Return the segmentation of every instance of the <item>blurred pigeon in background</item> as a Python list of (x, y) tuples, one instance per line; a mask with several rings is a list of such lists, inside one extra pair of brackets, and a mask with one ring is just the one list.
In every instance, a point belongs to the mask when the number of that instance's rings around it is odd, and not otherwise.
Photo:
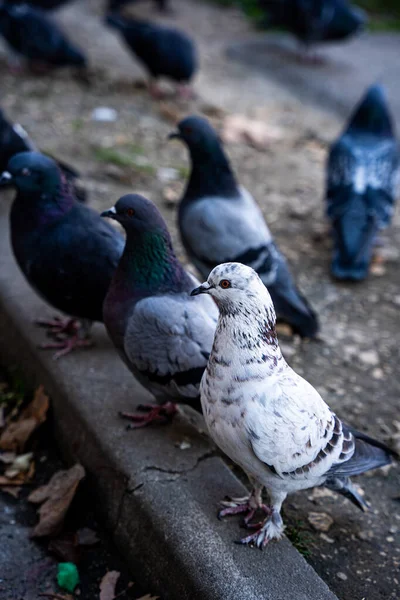
[(318, 331), (318, 321), (315, 313), (296, 287), (286, 261), (274, 242), (260, 209), (250, 194), (237, 183), (218, 136), (206, 119), (192, 115), (179, 123), (177, 131), (169, 137), (180, 139), (186, 143), (190, 153), (192, 168), (188, 184), (179, 208), (179, 227), (183, 243), (190, 259), (197, 268), (203, 277), (207, 277), (212, 268), (223, 262), (230, 261), (240, 262), (252, 266), (258, 273), (271, 294), (278, 317), (291, 326), (294, 331), (304, 337), (314, 337)]
[(390, 224), (394, 210), (400, 165), (400, 153), (384, 91), (381, 86), (376, 85), (371, 87), (356, 108), (345, 131), (331, 147), (327, 168), (327, 214), (332, 223), (334, 238), (334, 253), (331, 269), (334, 276), (339, 279), (354, 280), (361, 280), (367, 277), (374, 246), (378, 232)]
[(197, 69), (198, 65), (197, 51), (193, 40), (184, 33), (176, 29), (136, 19), (124, 17), (114, 12), (106, 16), (106, 23), (119, 31), (126, 45), (146, 68), (150, 76), (150, 90), (153, 95), (159, 96), (160, 92), (157, 86), (156, 80), (161, 77), (165, 77), (177, 83), (180, 94), (186, 96), (190, 94), (189, 83)]
[(137, 427), (173, 415), (176, 410), (174, 402), (187, 403), (200, 410), (199, 395), (199, 386), (211, 349), (218, 313), (215, 303), (209, 298), (194, 299), (190, 297), (190, 292), (199, 282), (185, 271), (175, 255), (167, 227), (159, 211), (150, 201), (139, 195), (126, 195), (121, 198), (114, 207), (101, 214), (117, 221), (125, 228), (127, 236), (125, 249), (104, 303), (104, 321), (109, 334), (125, 363), (142, 385), (154, 395), (159, 405), (146, 407), (150, 410), (145, 417), (123, 413), (124, 417), (131, 419)]
[[(89, 321), (102, 321), (102, 305), (124, 245), (123, 237), (115, 228), (104, 222), (96, 212), (76, 201), (71, 187), (54, 161), (50, 158), (35, 152), (23, 152), (14, 156), (10, 161), (6, 172), (1, 175), (0, 184), (13, 185), (18, 189), (11, 210), (10, 220), (12, 248), (19, 267), (34, 290), (48, 303), (72, 317), (65, 322), (60, 319), (39, 324), (47, 326), (56, 339), (54, 343), (44, 344), (42, 348), (55, 348), (59, 350), (54, 358), (59, 358), (74, 348), (91, 345), (88, 336)], [(83, 327), (79, 328), (76, 319), (84, 320)]]
[(42, 10), (34, 8), (26, 4), (18, 5), (0, 4), (0, 32), (13, 53), (13, 62), (19, 67), (21, 58), (26, 59), (30, 67), (36, 70), (70, 66), (81, 67), (86, 67), (86, 59), (82, 52), (71, 43), (55, 22), (48, 17)]
[[(116, 12), (127, 5), (136, 4), (139, 0), (109, 0), (109, 4), (108, 8), (109, 12)], [(153, 0), (153, 2), (158, 8), (162, 12), (166, 12), (169, 7), (169, 0)]]
[[(275, 312), (269, 293), (254, 270), (237, 262), (219, 265), (211, 272), (206, 283), (195, 289), (193, 295), (208, 294), (215, 300), (220, 312), (213, 348), (200, 387), (203, 412), (210, 435), (218, 446), (248, 474), (253, 488), (248, 498), (234, 499), (221, 503), (225, 507), (218, 516), (242, 513), (246, 515), (244, 524), (257, 530), (240, 541), (262, 548), (271, 540), (282, 537), (284, 528), (280, 511), (287, 494), (314, 487), (325, 486), (345, 496), (361, 509), (367, 509), (367, 504), (348, 478), (388, 464), (393, 453), (383, 444), (345, 425), (330, 409), (313, 386), (291, 369), (282, 356), (275, 330)], [(258, 508), (267, 515), (263, 523), (254, 524), (250, 522)], [(262, 489), (267, 488), (270, 506), (262, 504)]]
[(258, 0), (260, 7), (267, 12), (266, 23), (271, 26), (282, 27), (289, 31), (307, 48), (317, 43), (341, 41), (359, 32), (367, 23), (366, 15), (362, 10), (349, 4), (346, 0)]
[(72, 0), (6, 0), (6, 3), (11, 4), (27, 4), (34, 7), (47, 11), (51, 11), (56, 9)]
[[(18, 124), (13, 124), (7, 120), (2, 110), (0, 108), (0, 173), (7, 169), (7, 166), (12, 156), (18, 153), (28, 151), (38, 151), (25, 130)], [(73, 185), (75, 194), (78, 200), (82, 202), (86, 200), (87, 195), (85, 189), (75, 181), (80, 177), (79, 172), (69, 165), (53, 157), (57, 163), (67, 180)]]

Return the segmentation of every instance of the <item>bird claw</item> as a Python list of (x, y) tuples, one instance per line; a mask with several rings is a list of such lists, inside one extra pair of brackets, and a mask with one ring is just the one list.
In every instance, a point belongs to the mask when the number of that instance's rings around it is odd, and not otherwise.
[(70, 337), (63, 340), (49, 343), (41, 344), (39, 347), (42, 349), (59, 349), (53, 356), (53, 360), (58, 360), (64, 356), (68, 354), (77, 348), (88, 347), (92, 346), (92, 341), (89, 339), (80, 339), (77, 334), (72, 337)]
[(266, 532), (264, 532), (262, 527), (254, 533), (239, 540), (235, 541), (236, 544), (245, 545), (254, 545), (261, 550), (264, 549), (270, 540)]
[(79, 329), (79, 323), (77, 319), (71, 318), (63, 319), (57, 316), (52, 319), (40, 319), (35, 321), (35, 324), (39, 326), (47, 329), (47, 334), (49, 337), (53, 337), (61, 341), (60, 336), (76, 336)]
[(249, 524), (252, 518), (259, 509), (263, 511), (268, 517), (271, 513), (271, 509), (265, 504), (256, 505), (254, 502), (254, 497), (252, 495), (239, 498), (232, 498), (228, 497), (219, 503), (224, 507), (218, 512), (217, 517), (220, 520), (227, 516), (239, 514), (245, 514), (244, 519), (244, 525), (249, 528), (252, 528), (260, 525), (260, 522), (255, 525)]
[(119, 417), (133, 421), (128, 425), (127, 429), (134, 429), (144, 427), (154, 422), (160, 424), (164, 424), (169, 422), (177, 412), (176, 403), (168, 402), (162, 405), (140, 405), (136, 408), (140, 411), (143, 411), (147, 413), (146, 415), (138, 415), (133, 413), (119, 412)]

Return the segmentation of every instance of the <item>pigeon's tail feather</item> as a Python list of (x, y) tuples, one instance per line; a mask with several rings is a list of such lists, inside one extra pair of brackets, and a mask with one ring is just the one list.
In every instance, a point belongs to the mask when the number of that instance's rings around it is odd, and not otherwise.
[[(359, 281), (367, 278), (374, 243), (379, 229), (379, 222), (376, 213), (364, 214), (364, 225), (361, 227), (363, 216), (359, 210), (349, 210), (340, 216), (334, 221), (334, 228), (336, 241), (335, 246), (335, 250), (331, 268), (333, 276), (338, 279)], [(351, 207), (351, 200), (349, 204)]]
[(288, 294), (277, 286), (273, 285), (268, 287), (277, 315), (277, 319), (290, 325), (295, 332), (304, 338), (314, 338), (317, 334), (319, 330), (319, 322), (316, 314), (309, 304), (307, 300), (295, 289)]
[(351, 501), (357, 507), (365, 512), (369, 510), (368, 504), (366, 502), (360, 494), (352, 484), (349, 478), (332, 477), (325, 482), (325, 487), (338, 493), (342, 495)]
[(390, 464), (393, 456), (398, 458), (398, 455), (383, 443), (376, 440), (343, 424), (343, 433), (351, 432), (355, 439), (355, 449), (353, 455), (348, 461), (337, 464), (332, 467), (329, 472), (333, 478), (338, 477), (349, 477), (354, 475), (358, 475), (370, 470)]

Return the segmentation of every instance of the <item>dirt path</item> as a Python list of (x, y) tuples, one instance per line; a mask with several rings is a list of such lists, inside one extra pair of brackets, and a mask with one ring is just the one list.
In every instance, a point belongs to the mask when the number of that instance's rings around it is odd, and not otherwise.
[[(166, 137), (176, 119), (191, 112), (206, 112), (220, 126), (221, 114), (217, 108), (258, 118), (278, 130), (279, 140), (271, 142), (266, 151), (261, 152), (242, 144), (226, 147), (242, 182), (257, 198), (280, 246), (288, 258), (303, 290), (321, 316), (323, 342), (300, 345), (297, 341), (282, 339), (289, 362), (314, 384), (337, 413), (353, 425), (381, 438), (395, 430), (394, 421), (399, 418), (399, 300), (400, 221), (398, 212), (387, 237), (386, 262), (367, 282), (356, 286), (338, 285), (329, 278), (330, 244), (324, 219), (323, 192), (324, 166), (327, 143), (342, 129), (340, 118), (297, 100), (290, 88), (226, 57), (225, 50), (245, 39), (255, 37), (239, 12), (187, 0), (174, 0), (175, 20), (195, 36), (201, 51), (202, 69), (195, 87), (201, 98), (187, 106), (170, 101), (159, 104), (131, 82), (142, 74), (113, 34), (101, 26), (99, 2), (92, 1), (72, 4), (58, 15), (72, 35), (89, 53), (93, 71), (93, 83), (87, 87), (61, 72), (55, 79), (26, 77), (16, 79), (1, 66), (3, 98), (2, 106), (26, 127), (40, 147), (74, 163), (81, 169), (90, 192), (91, 204), (99, 209), (109, 207), (122, 194), (133, 190), (144, 193), (159, 205), (171, 228), (180, 254), (184, 258), (176, 233), (174, 208), (163, 201), (163, 190), (167, 185), (165, 168), (174, 168), (181, 187), (188, 169), (186, 153), (178, 144), (166, 143)], [(399, 470), (394, 468), (386, 472), (381, 471), (363, 479), (362, 485), (374, 508), (368, 515), (361, 514), (344, 500), (309, 492), (293, 496), (285, 507), (292, 537), (315, 568), (342, 600), (378, 600), (398, 597), (400, 503), (393, 499), (399, 495)], [(328, 532), (314, 531), (308, 523), (309, 512), (328, 512), (335, 521)], [(119, 116), (114, 123), (101, 123), (91, 120), (92, 111), (99, 106), (115, 108)], [(143, 14), (150, 9), (144, 2), (140, 9)]]

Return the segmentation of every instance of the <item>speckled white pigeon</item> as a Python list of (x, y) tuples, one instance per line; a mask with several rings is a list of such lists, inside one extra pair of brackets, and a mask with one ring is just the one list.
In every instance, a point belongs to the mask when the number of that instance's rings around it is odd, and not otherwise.
[[(390, 450), (380, 443), (346, 426), (330, 409), (313, 386), (293, 371), (282, 357), (275, 331), (275, 311), (268, 291), (254, 270), (239, 263), (226, 263), (214, 268), (206, 283), (192, 291), (192, 295), (209, 294), (214, 298), (220, 311), (213, 347), (200, 387), (203, 412), (211, 436), (220, 448), (247, 473), (253, 486), (250, 496), (244, 499), (233, 499), (219, 515), (245, 513), (247, 525), (258, 507), (268, 514), (261, 527), (253, 534), (243, 539), (241, 543), (253, 543), (262, 549), (272, 538), (281, 538), (284, 528), (280, 512), (282, 504), (288, 494), (303, 489), (324, 485), (346, 496), (363, 510), (368, 506), (349, 481), (350, 476), (390, 463)], [(270, 506), (262, 505), (261, 494), (265, 485), (269, 495)]]

